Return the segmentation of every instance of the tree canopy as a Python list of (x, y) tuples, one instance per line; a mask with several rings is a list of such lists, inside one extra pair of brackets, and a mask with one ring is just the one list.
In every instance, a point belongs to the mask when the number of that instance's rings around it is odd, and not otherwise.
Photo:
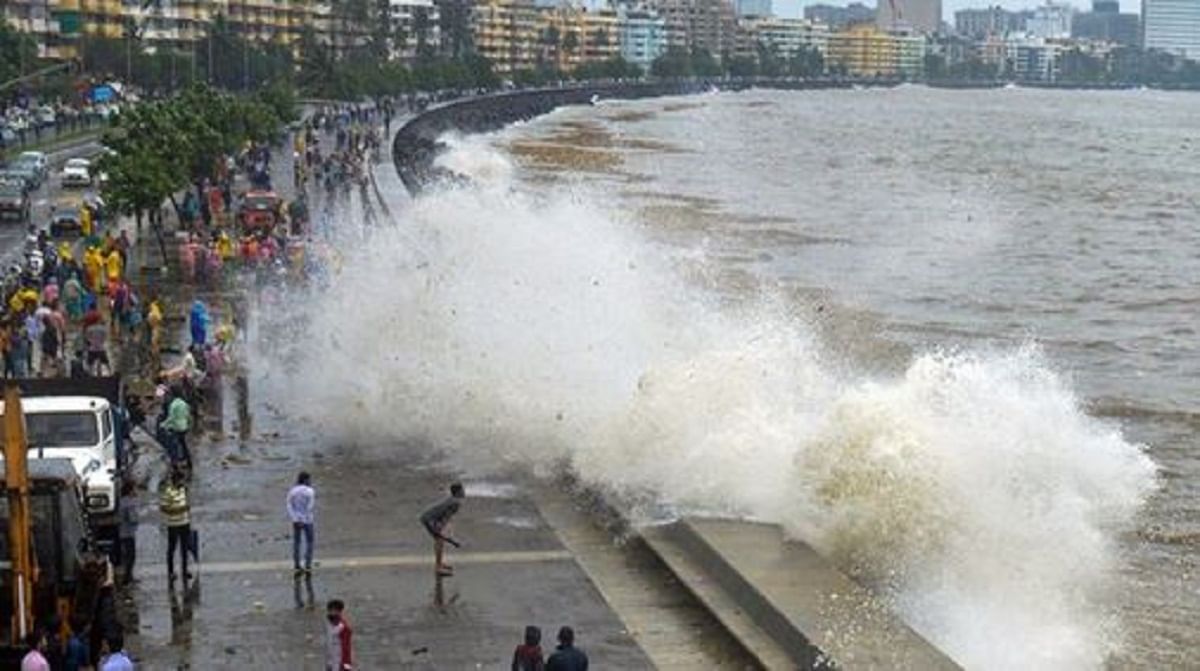
[(107, 202), (122, 212), (134, 214), (157, 210), (165, 200), (173, 200), (176, 193), (204, 179), (214, 177), (223, 157), (238, 150), (248, 142), (267, 142), (278, 136), (284, 123), (295, 117), (294, 103), (289, 92), (271, 88), (253, 97), (241, 97), (219, 92), (203, 84), (196, 84), (173, 98), (146, 102), (123, 112), (103, 137), (103, 144), (110, 150), (99, 161), (99, 168), (109, 176), (102, 190)]

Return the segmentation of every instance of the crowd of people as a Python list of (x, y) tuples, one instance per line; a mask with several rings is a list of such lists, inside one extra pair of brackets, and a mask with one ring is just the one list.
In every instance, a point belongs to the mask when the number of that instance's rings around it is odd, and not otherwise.
[(115, 341), (136, 344), (161, 328), (161, 307), (154, 297), (144, 301), (126, 275), (133, 243), (126, 230), (116, 231), (106, 223), (102, 209), (88, 202), (80, 208), (87, 212), (85, 234), (80, 240), (53, 242), (44, 230), (30, 229), (22, 261), (11, 266), (4, 282), (4, 304), (0, 319), (0, 341), (6, 378), (106, 375), (112, 372), (111, 346)]

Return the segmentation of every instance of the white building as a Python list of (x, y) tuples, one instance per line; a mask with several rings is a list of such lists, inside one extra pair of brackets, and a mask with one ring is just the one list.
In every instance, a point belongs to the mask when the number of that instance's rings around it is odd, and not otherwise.
[(736, 13), (740, 17), (768, 17), (773, 16), (772, 0), (735, 0)]
[(391, 58), (411, 64), (422, 52), (433, 54), (437, 51), (441, 43), (439, 10), (433, 0), (389, 0), (389, 10), (393, 27), (402, 38), (393, 41), (391, 47)]
[(1057, 80), (1060, 72), (1060, 58), (1064, 48), (1062, 44), (1048, 41), (1040, 38), (1022, 37), (1011, 37), (1005, 41), (1006, 55), (1006, 66), (1013, 77), (1019, 80), (1045, 82), (1053, 82)]
[(1034, 9), (1033, 16), (1026, 20), (1026, 30), (1033, 38), (1048, 39), (1063, 39), (1070, 38), (1074, 8), (1069, 5), (1049, 2)]
[(1143, 48), (1167, 51), (1194, 60), (1200, 61), (1200, 0), (1142, 0)]
[(750, 41), (772, 47), (782, 56), (790, 56), (804, 49), (812, 49), (824, 54), (828, 45), (829, 29), (825, 24), (803, 19), (781, 18), (762, 18), (760, 19), (749, 19), (742, 22)]
[(617, 7), (618, 37), (621, 57), (626, 61), (635, 64), (648, 71), (652, 63), (667, 51), (666, 21), (652, 8), (622, 4)]

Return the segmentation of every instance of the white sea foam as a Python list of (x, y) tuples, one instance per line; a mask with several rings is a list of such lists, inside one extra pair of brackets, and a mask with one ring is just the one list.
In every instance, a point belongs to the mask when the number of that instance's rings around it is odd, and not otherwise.
[(284, 396), (295, 413), (317, 419), (331, 437), (368, 444), (422, 436), (450, 453), (491, 455), (543, 469), (566, 461), (586, 480), (615, 492), (650, 496), (675, 509), (714, 511), (780, 523), (895, 600), (909, 622), (971, 669), (1098, 668), (1121, 639), (1105, 595), (1117, 559), (1114, 541), (1155, 485), (1154, 464), (1113, 427), (1086, 415), (1070, 386), (1032, 344), (1013, 350), (919, 353), (898, 378), (872, 379), (847, 373), (854, 363), (829, 360), (814, 332), (781, 301), (768, 297), (727, 308), (675, 272), (672, 259), (680, 252), (647, 243), (636, 220), (574, 189), (539, 198), (514, 189), (512, 166), (479, 140), (460, 140), (445, 164), (481, 178), (470, 188), (431, 193), (403, 214), (404, 232), (382, 230), (363, 248), (345, 251), (346, 262), (331, 291), (290, 308), (307, 311), (312, 337), (298, 345), (298, 365), (290, 373), (273, 375), (269, 394)]

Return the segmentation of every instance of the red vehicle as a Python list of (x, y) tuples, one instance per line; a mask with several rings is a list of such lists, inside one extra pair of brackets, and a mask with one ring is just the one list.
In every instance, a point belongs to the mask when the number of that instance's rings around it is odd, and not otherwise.
[(244, 232), (251, 232), (261, 230), (271, 230), (283, 220), (283, 201), (274, 191), (251, 191), (246, 193), (241, 202), (238, 213), (238, 220)]

